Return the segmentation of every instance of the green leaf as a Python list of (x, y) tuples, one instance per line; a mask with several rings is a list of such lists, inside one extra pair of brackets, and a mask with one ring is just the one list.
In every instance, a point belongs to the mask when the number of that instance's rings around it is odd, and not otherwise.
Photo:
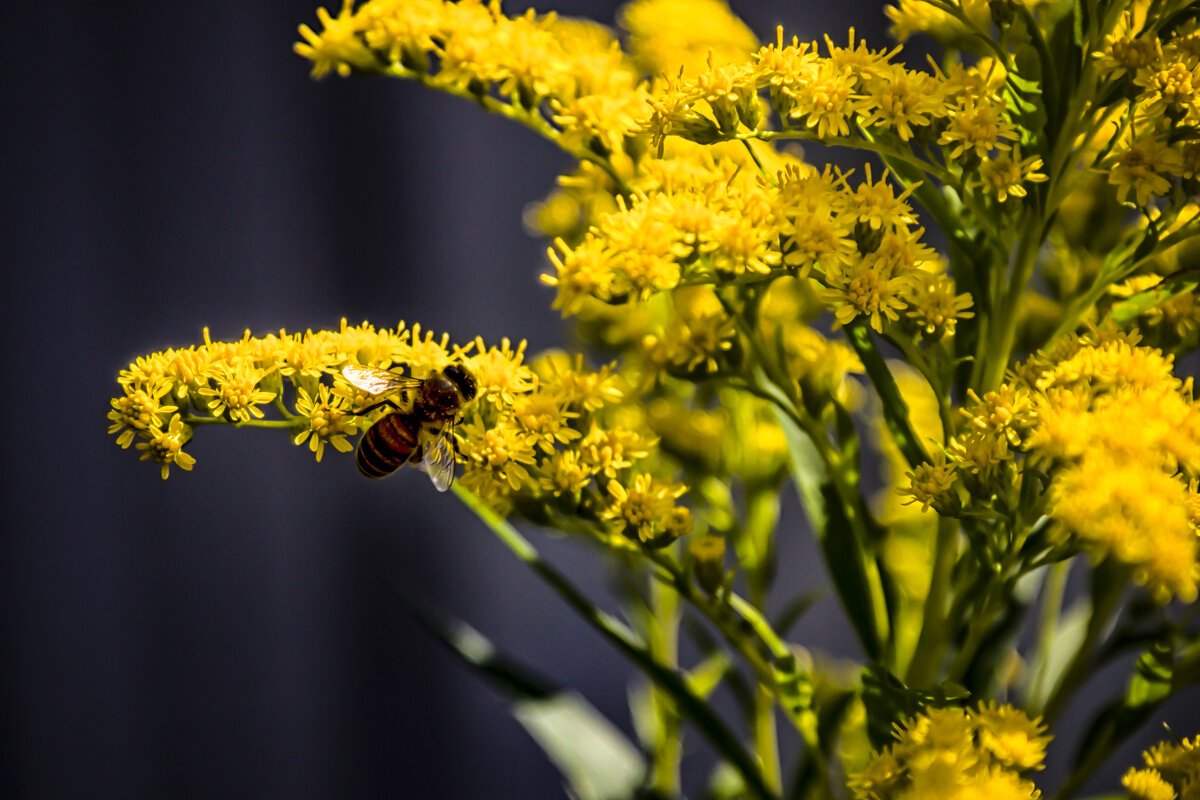
[(626, 657), (660, 688), (670, 695), (682, 715), (692, 721), (719, 753), (738, 769), (753, 797), (769, 800), (777, 796), (764, 782), (760, 771), (740, 741), (705, 701), (693, 694), (677, 669), (658, 660), (643, 641), (623, 623), (597, 607), (561, 573), (542, 558), (535, 547), (511, 525), (461, 484), (455, 484), (451, 489), (487, 526), (492, 533), (520, 560), (524, 563), (594, 630)]
[(1060, 682), (1073, 656), (1083, 644), (1092, 612), (1092, 603), (1086, 598), (1081, 598), (1064, 613), (1059, 620), (1052, 643), (1045, 653), (1039, 652), (1037, 656), (1039, 663), (1035, 670), (1035, 677), (1031, 683), (1031, 687), (1040, 687), (1036, 694), (1032, 693), (1026, 698), (1026, 704), (1033, 708), (1043, 708), (1049, 695)]
[(898, 386), (882, 355), (872, 340), (869, 330), (859, 319), (846, 327), (846, 337), (860, 359), (879, 397), (885, 423), (895, 442), (910, 467), (926, 462), (928, 457), (910, 425), (908, 407), (901, 394)]
[(795, 597), (780, 611), (771, 625), (781, 636), (785, 636), (793, 625), (801, 619), (816, 603), (825, 598), (827, 592), (820, 590), (810, 590)]
[(564, 775), (574, 796), (581, 800), (626, 800), (633, 796), (644, 780), (646, 765), (641, 753), (614, 725), (581, 697), (574, 694), (557, 694), (546, 698), (518, 700), (512, 706), (514, 715)]
[(583, 698), (572, 692), (558, 691), (531, 670), (499, 652), (491, 641), (469, 625), (428, 607), (412, 609), (423, 627), (496, 686), (514, 698), (511, 705), (512, 713), (558, 768), (568, 782), (572, 795), (580, 800), (624, 800), (633, 796), (646, 779), (647, 765), (640, 750), (618, 729)]
[[(858, 494), (845, 501), (812, 441), (791, 416), (776, 408), (776, 415), (788, 441), (790, 470), (810, 526), (820, 545), (838, 595), (869, 658), (879, 658), (883, 649), (881, 630), (887, 623), (878, 567), (866, 551), (868, 514)], [(765, 380), (763, 386), (779, 395), (781, 403), (786, 407), (787, 399)], [(846, 501), (854, 504), (849, 510), (845, 506)], [(845, 467), (851, 474), (855, 467)]]
[(732, 666), (732, 661), (730, 657), (725, 651), (718, 650), (711, 653), (699, 664), (687, 673), (685, 677), (688, 686), (697, 697), (707, 699), (720, 683)]
[(819, 455), (809, 439), (786, 414), (778, 413), (778, 418), (788, 441), (793, 478), (809, 523), (821, 546), (825, 561), (838, 594), (854, 628), (869, 657), (878, 659), (883, 651), (871, 598), (872, 590), (867, 573), (867, 559), (842, 507), (840, 498), (827, 473)]
[(1138, 317), (1178, 296), (1193, 293), (1197, 287), (1197, 283), (1193, 282), (1183, 283), (1175, 292), (1171, 290), (1176, 287), (1163, 286), (1157, 287), (1135, 294), (1128, 298), (1114, 304), (1108, 316), (1122, 327), (1132, 324)]

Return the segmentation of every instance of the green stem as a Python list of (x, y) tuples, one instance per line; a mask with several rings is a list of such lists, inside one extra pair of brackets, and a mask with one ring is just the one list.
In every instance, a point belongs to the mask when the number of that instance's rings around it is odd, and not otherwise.
[(963, 645), (956, 655), (947, 673), (949, 681), (961, 682), (967, 674), (975, 657), (989, 632), (998, 613), (1003, 610), (1007, 598), (1005, 592), (998, 590), (994, 578), (989, 584), (983, 605), (977, 616), (973, 617), (968, 625), (967, 638)]
[[(680, 795), (680, 763), (682, 755), (682, 732), (678, 709), (670, 693), (656, 684), (652, 689), (653, 704), (659, 721), (660, 735), (654, 743), (652, 786), (664, 797), (674, 797)], [(650, 581), (650, 614), (648, 618), (648, 634), (650, 653), (659, 662), (674, 668), (678, 665), (677, 646), (677, 633), (679, 617), (679, 596), (673, 588), (659, 581)], [(774, 788), (767, 779), (767, 786)]]
[[(771, 551), (778, 515), (778, 490), (760, 487), (755, 491), (747, 489), (747, 519), (743, 534), (753, 549), (755, 556), (753, 562), (745, 565), (749, 598), (754, 609), (761, 614), (766, 614), (773, 557)], [(782, 790), (782, 777), (775, 717), (775, 698), (774, 687), (759, 684), (754, 696), (753, 729), (755, 748), (766, 784), (777, 792)], [(778, 656), (786, 649), (768, 625), (763, 626), (778, 648), (773, 647), (772, 652)]]
[(906, 684), (916, 688), (929, 687), (935, 680), (947, 646), (946, 605), (958, 549), (958, 528), (955, 520), (940, 516), (938, 521), (934, 563), (931, 573), (930, 588), (925, 600), (922, 624), (914, 656), (906, 673)]
[(533, 545), (505, 520), (493, 511), (479, 498), (459, 483), (451, 487), (459, 498), (519, 560), (525, 564), (591, 626), (628, 658), (658, 686), (670, 694), (680, 711), (692, 720), (715, 748), (739, 772), (752, 795), (763, 800), (774, 800), (778, 795), (767, 786), (758, 767), (737, 738), (704, 701), (691, 690), (677, 669), (656, 659), (645, 644), (623, 623), (593, 605), (582, 593), (551, 565), (542, 559)]
[(234, 428), (252, 427), (259, 428), (288, 428), (293, 426), (294, 422), (290, 420), (251, 420), (239, 422), (230, 422), (222, 417), (197, 417), (189, 415), (185, 415), (180, 418), (183, 423), (194, 427), (203, 425), (216, 424), (224, 424)]
[(760, 684), (755, 692), (754, 705), (754, 738), (755, 748), (764, 781), (768, 787), (778, 794), (782, 788), (782, 780), (775, 719), (775, 697), (770, 688)]
[(993, 390), (1000, 386), (1012, 353), (1019, 319), (1019, 304), (1034, 270), (1038, 248), (1042, 237), (1042, 226), (1027, 218), (1017, 248), (1011, 281), (1001, 300), (990, 332), (981, 384), (977, 389), (981, 392)]
[(476, 102), (484, 109), (526, 126), (578, 160), (591, 162), (604, 170), (615, 183), (620, 193), (628, 196), (633, 192), (609, 160), (585, 148), (567, 147), (563, 141), (562, 133), (545, 119), (536, 109), (530, 110), (516, 104), (504, 102), (487, 94), (476, 94), (466, 87), (437, 81), (434, 76), (418, 71), (408, 69), (398, 63), (394, 63), (380, 71), (385, 76), (415, 80), (428, 88)]
[[(710, 598), (700, 595), (673, 559), (661, 551), (644, 551), (645, 555), (661, 569), (655, 576), (674, 587), (681, 597), (705, 616), (753, 669), (759, 684), (770, 687), (781, 706), (808, 746), (819, 746), (815, 715), (811, 703), (811, 677), (800, 670), (789, 645), (775, 632), (762, 612), (747, 600), (730, 591)], [(771, 658), (769, 664), (756, 649), (760, 644)], [(747, 632), (753, 633), (756, 641), (747, 636)]]
[(944, 184), (954, 184), (954, 176), (944, 168), (919, 158), (911, 152), (853, 135), (823, 138), (808, 130), (790, 128), (782, 131), (756, 131), (739, 133), (733, 138), (740, 139), (757, 139), (765, 141), (772, 141), (780, 139), (795, 139), (818, 142), (825, 145), (870, 151), (884, 157), (910, 165), (935, 178)]

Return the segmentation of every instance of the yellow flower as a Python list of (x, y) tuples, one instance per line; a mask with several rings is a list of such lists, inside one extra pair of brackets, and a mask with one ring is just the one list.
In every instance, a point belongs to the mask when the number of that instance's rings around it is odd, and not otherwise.
[(1117, 187), (1117, 201), (1124, 202), (1132, 190), (1135, 194), (1137, 206), (1146, 207), (1152, 196), (1165, 195), (1171, 188), (1174, 182), (1166, 176), (1182, 174), (1184, 162), (1179, 151), (1160, 141), (1154, 135), (1146, 135), (1118, 156), (1115, 164), (1109, 172), (1108, 182)]
[(610, 505), (601, 512), (601, 518), (609, 521), (644, 543), (651, 542), (661, 535), (676, 539), (689, 517), (682, 519), (675, 513), (675, 500), (687, 490), (685, 486), (661, 483), (648, 474), (641, 474), (634, 477), (633, 481), (628, 488), (615, 479), (609, 481), (607, 488), (611, 498)]
[(874, 754), (863, 771), (852, 778), (850, 787), (858, 797), (870, 800), (882, 800), (891, 796), (890, 790), (904, 778), (905, 767), (890, 746)]
[(571, 409), (583, 412), (594, 412), (605, 406), (621, 402), (625, 395), (622, 378), (615, 372), (616, 363), (606, 365), (595, 371), (584, 368), (582, 353), (573, 358), (563, 351), (552, 351), (540, 356), (532, 366), (542, 383), (542, 390), (558, 397)]
[(128, 448), (136, 436), (149, 436), (152, 426), (161, 424), (162, 416), (178, 410), (176, 406), (162, 404), (161, 399), (173, 389), (171, 381), (161, 378), (147, 384), (125, 385), (126, 396), (111, 399), (112, 410), (108, 414), (108, 419), (113, 423), (108, 430), (109, 434), (119, 434), (116, 443), (124, 449)]
[(850, 132), (849, 121), (865, 103), (866, 96), (856, 92), (857, 79), (851, 72), (838, 70), (829, 60), (816, 63), (804, 80), (784, 87), (783, 91), (791, 102), (786, 122), (790, 125), (793, 120), (801, 122), (804, 127), (815, 128), (817, 137), (822, 139), (838, 136), (847, 136)]
[(1131, 800), (1173, 800), (1178, 797), (1184, 800), (1192, 800), (1200, 783), (1200, 736), (1173, 742), (1161, 742), (1143, 753), (1145, 769), (1129, 769), (1122, 778), (1122, 784), (1129, 793)]
[(419, 323), (413, 326), (406, 341), (402, 339), (396, 349), (396, 360), (409, 365), (413, 372), (419, 376), (430, 371), (442, 369), (454, 360), (449, 348), (449, 335), (445, 333), (438, 337), (431, 331), (427, 331), (423, 334)]
[(1196, 599), (1200, 568), (1197, 564), (1197, 538), (1186, 512), (1186, 485), (1157, 467), (1141, 461), (1118, 460), (1103, 451), (1085, 455), (1079, 464), (1063, 471), (1052, 484), (1050, 514), (1101, 557), (1109, 555), (1135, 568), (1135, 580), (1147, 586), (1158, 601), (1164, 602), (1177, 595), (1189, 603)]
[(539, 488), (556, 496), (564, 494), (577, 495), (590, 483), (595, 473), (594, 469), (583, 461), (578, 450), (558, 450), (542, 467), (542, 473), (539, 479)]
[(1045, 728), (1038, 719), (1031, 719), (1022, 711), (1010, 705), (998, 705), (994, 700), (979, 704), (970, 714), (978, 727), (978, 743), (988, 751), (1003, 765), (1020, 771), (1042, 768), (1047, 744), (1051, 737), (1044, 734)]
[(1048, 176), (1037, 171), (1043, 166), (1042, 158), (1033, 155), (1022, 160), (1019, 146), (1014, 146), (1013, 152), (1002, 152), (985, 158), (979, 169), (982, 180), (976, 185), (981, 185), (984, 191), (995, 196), (1000, 203), (1004, 203), (1009, 197), (1024, 197), (1028, 194), (1023, 183), (1036, 183), (1048, 180)]
[(1097, 67), (1101, 74), (1107, 73), (1106, 77), (1111, 80), (1117, 79), (1129, 72), (1135, 73), (1159, 60), (1162, 56), (1161, 43), (1155, 35), (1133, 36), (1126, 32), (1116, 32), (1105, 37), (1103, 49), (1091, 54), (1097, 61)]
[(584, 307), (586, 299), (594, 298), (604, 301), (612, 299), (621, 293), (605, 241), (590, 231), (581, 244), (571, 247), (563, 239), (556, 239), (554, 247), (548, 249), (548, 256), (556, 271), (556, 275), (541, 275), (542, 283), (558, 288), (558, 292), (552, 307), (562, 310), (563, 316), (579, 313)]
[(897, 727), (894, 744), (874, 754), (866, 769), (851, 780), (851, 787), (857, 796), (866, 800), (923, 800), (927, 798), (950, 798), (954, 800), (1037, 800), (1041, 795), (1035, 784), (1020, 777), (1020, 770), (1041, 768), (1047, 737), (1042, 736), (1040, 725), (1015, 708), (990, 703), (967, 710), (953, 708), (929, 709)]
[(463, 359), (464, 364), (475, 378), (478, 385), (478, 397), (487, 399), (496, 405), (511, 406), (517, 396), (532, 391), (534, 377), (532, 370), (523, 363), (527, 344), (523, 339), (514, 349), (509, 338), (502, 339), (500, 348), (487, 348), (480, 337), (473, 342), (477, 354)]
[(467, 461), (467, 467), (463, 475), (464, 484), (471, 488), (490, 482), (510, 488), (514, 492), (536, 485), (527, 467), (535, 462), (535, 436), (506, 419), (486, 428), (481, 422), (473, 421), (459, 427), (463, 436), (462, 452)]
[(1131, 800), (1174, 800), (1177, 796), (1174, 788), (1156, 771), (1152, 769), (1131, 769), (1122, 776), (1121, 783), (1129, 793)]
[(325, 8), (318, 8), (317, 15), (323, 29), (319, 35), (307, 25), (300, 25), (299, 32), (306, 41), (296, 43), (293, 51), (313, 62), (312, 76), (319, 79), (334, 68), (343, 77), (349, 76), (353, 68), (368, 69), (378, 68), (378, 63), (371, 51), (366, 48), (359, 37), (363, 22), (353, 14), (353, 0), (344, 0), (342, 8), (337, 17), (333, 18)]
[(859, 123), (865, 128), (878, 125), (893, 130), (905, 143), (914, 137), (914, 127), (924, 127), (948, 113), (945, 102), (946, 94), (945, 86), (928, 73), (908, 70), (900, 65), (892, 64), (883, 69), (867, 83), (867, 93), (871, 100), (869, 111)]
[(1001, 435), (1014, 446), (1021, 445), (1021, 436), (1033, 422), (1034, 410), (1029, 392), (1026, 387), (1006, 384), (996, 391), (987, 392), (982, 399), (972, 390), (968, 390), (968, 396), (971, 401), (971, 406), (960, 410), (972, 428), (995, 435)]
[(830, 287), (822, 295), (833, 307), (837, 326), (846, 325), (859, 316), (864, 316), (875, 331), (882, 332), (885, 320), (889, 322), (898, 320), (900, 311), (905, 307), (910, 283), (905, 277), (891, 278), (874, 269), (874, 258), (858, 256), (845, 265), (838, 265), (826, 273), (826, 281)]
[(344, 453), (355, 449), (345, 436), (356, 433), (359, 419), (349, 409), (349, 401), (345, 395), (332, 392), (327, 384), (319, 384), (315, 400), (303, 387), (297, 389), (296, 412), (307, 419), (308, 425), (294, 436), (293, 443), (299, 445), (308, 440), (310, 449), (319, 463), (322, 459), (325, 443), (329, 442), (337, 450)]
[(630, 33), (630, 47), (635, 60), (646, 74), (677, 74), (682, 66), (686, 71), (700, 71), (710, 57), (719, 65), (745, 60), (758, 45), (754, 33), (720, 0), (636, 0), (623, 8), (619, 23)]
[(264, 414), (259, 405), (273, 401), (278, 393), (259, 389), (258, 384), (269, 372), (255, 366), (253, 362), (243, 357), (232, 361), (220, 361), (213, 364), (209, 375), (216, 383), (216, 387), (201, 387), (197, 394), (213, 398), (207, 401), (207, 407), (214, 416), (221, 417), (227, 414), (232, 421), (248, 422), (252, 417), (263, 418)]
[(1197, 88), (1200, 81), (1195, 63), (1190, 66), (1179, 60), (1142, 71), (1134, 81), (1138, 85), (1146, 89), (1138, 98), (1139, 110), (1149, 118), (1163, 117), (1180, 120), (1190, 115), (1195, 116), (1200, 110)]
[(871, 167), (869, 163), (865, 167), (866, 180), (860, 183), (847, 198), (845, 211), (858, 222), (873, 230), (890, 230), (894, 227), (910, 225), (916, 223), (916, 218), (907, 200), (914, 187), (907, 188), (899, 196), (895, 195), (893, 185), (888, 181), (889, 173), (886, 169), (877, 182), (873, 181)]
[(636, 431), (620, 426), (609, 428), (602, 428), (593, 422), (592, 427), (580, 442), (579, 447), (582, 461), (591, 469), (611, 479), (619, 472), (630, 467), (635, 460), (645, 457), (658, 440), (646, 438)]
[(900, 488), (900, 493), (911, 498), (904, 503), (920, 502), (922, 512), (927, 511), (931, 506), (944, 513), (952, 508), (957, 498), (953, 495), (952, 490), (956, 475), (956, 465), (946, 463), (944, 454), (937, 452), (934, 457), (934, 462), (919, 464), (911, 471), (904, 474), (909, 480), (909, 486)]
[(153, 460), (161, 464), (161, 476), (164, 480), (168, 478), (170, 464), (177, 464), (180, 468), (190, 471), (195, 462), (195, 458), (181, 449), (191, 439), (191, 428), (183, 423), (179, 413), (172, 415), (168, 428), (164, 431), (158, 422), (151, 425), (146, 435), (147, 441), (137, 443), (136, 448), (143, 451), (139, 460)]
[(938, 140), (938, 145), (949, 146), (949, 157), (956, 160), (968, 154), (983, 159), (994, 149), (1007, 150), (1010, 146), (1007, 142), (1019, 139), (1015, 128), (1007, 118), (1001, 103), (984, 98), (974, 98), (969, 100), (959, 109), (950, 114), (947, 127)]
[(969, 310), (974, 302), (968, 293), (956, 294), (953, 280), (943, 273), (935, 273), (922, 270), (915, 273), (911, 285), (906, 316), (915, 322), (927, 340), (936, 341), (955, 334), (958, 320), (973, 317), (974, 313)]
[(538, 447), (548, 454), (553, 454), (556, 444), (566, 444), (580, 438), (582, 434), (570, 427), (571, 421), (580, 415), (567, 410), (563, 401), (552, 394), (543, 392), (536, 392), (523, 395), (514, 400), (511, 411), (512, 417), (531, 437)]

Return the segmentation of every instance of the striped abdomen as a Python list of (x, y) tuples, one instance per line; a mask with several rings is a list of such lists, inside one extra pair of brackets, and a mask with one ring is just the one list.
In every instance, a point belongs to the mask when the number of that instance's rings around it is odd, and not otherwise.
[(416, 447), (420, 421), (410, 414), (392, 413), (380, 419), (362, 435), (356, 450), (356, 460), (359, 471), (369, 478), (380, 478), (389, 475), (407, 462)]

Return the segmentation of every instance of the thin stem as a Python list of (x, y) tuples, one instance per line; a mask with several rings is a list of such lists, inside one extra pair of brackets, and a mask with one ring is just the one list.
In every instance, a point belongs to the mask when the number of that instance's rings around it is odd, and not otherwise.
[(500, 115), (524, 125), (579, 160), (591, 162), (605, 171), (617, 186), (620, 193), (628, 196), (633, 192), (609, 160), (585, 148), (568, 147), (563, 141), (562, 133), (548, 122), (536, 109), (530, 110), (516, 104), (504, 102), (488, 94), (477, 94), (468, 88), (437, 81), (435, 77), (424, 72), (408, 69), (398, 63), (394, 63), (380, 71), (386, 76), (415, 80), (426, 87), (476, 102), (487, 111)]
[(775, 697), (770, 688), (760, 684), (757, 688), (754, 699), (754, 738), (755, 748), (765, 784), (778, 794), (782, 789), (782, 777), (774, 710), (775, 706)]
[(935, 559), (931, 573), (930, 586), (924, 605), (922, 625), (913, 659), (908, 666), (906, 683), (917, 688), (927, 687), (934, 682), (947, 645), (946, 606), (958, 550), (958, 528), (955, 520), (939, 516), (935, 548)]
[(222, 417), (198, 417), (190, 415), (185, 415), (180, 418), (183, 423), (194, 427), (213, 424), (224, 424), (234, 428), (252, 427), (257, 428), (290, 428), (295, 423), (291, 420), (252, 420), (236, 422), (230, 422)]
[(994, 326), (990, 332), (986, 361), (979, 391), (991, 391), (999, 386), (1006, 370), (1015, 340), (1016, 331), (1020, 316), (1017, 312), (1019, 304), (1034, 270), (1038, 248), (1042, 234), (1042, 226), (1027, 218), (1017, 249), (1012, 277), (998, 307)]
[(780, 131), (754, 131), (738, 133), (734, 138), (739, 139), (756, 139), (767, 141), (782, 139), (795, 139), (819, 142), (826, 145), (865, 150), (902, 162), (914, 167), (946, 184), (953, 184), (954, 176), (944, 168), (919, 158), (910, 152), (861, 137), (853, 135), (834, 137), (821, 137), (807, 130), (790, 128)]
[(670, 693), (678, 708), (692, 720), (715, 748), (724, 756), (741, 775), (748, 789), (755, 797), (771, 800), (779, 796), (766, 785), (759, 769), (737, 738), (703, 700), (692, 691), (677, 669), (656, 659), (645, 644), (623, 623), (593, 605), (582, 593), (551, 565), (542, 559), (533, 545), (512, 526), (488, 507), (482, 500), (460, 484), (451, 487), (461, 501), (477, 515), (500, 541), (520, 560), (524, 563), (593, 628), (625, 655), (657, 685)]
[[(652, 786), (665, 797), (674, 797), (680, 793), (680, 763), (682, 755), (682, 734), (679, 713), (671, 694), (656, 684), (652, 689), (653, 704), (659, 720), (660, 734), (654, 743)], [(647, 617), (650, 654), (661, 663), (678, 668), (677, 640), (679, 597), (674, 588), (657, 581), (650, 581), (650, 613)], [(764, 779), (769, 787), (774, 787), (765, 774)]]
[(765, 177), (767, 176), (767, 172), (763, 164), (754, 150), (748, 139), (743, 139), (741, 140), (749, 155), (757, 167), (760, 174)]

